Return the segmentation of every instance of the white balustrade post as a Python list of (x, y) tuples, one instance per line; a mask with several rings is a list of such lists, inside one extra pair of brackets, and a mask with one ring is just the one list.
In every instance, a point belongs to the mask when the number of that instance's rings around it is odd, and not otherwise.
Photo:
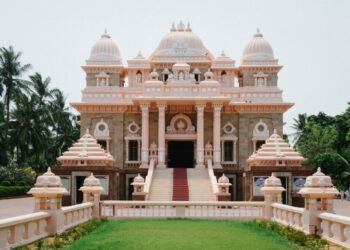
[(102, 186), (100, 185), (100, 181), (91, 173), (90, 177), (85, 178), (83, 185), (80, 189), (83, 193), (83, 203), (90, 202), (94, 203), (93, 207), (92, 216), (95, 218), (99, 218), (100, 212), (99, 210), (100, 208), (99, 204), (100, 200), (100, 195), (103, 190), (104, 190)]

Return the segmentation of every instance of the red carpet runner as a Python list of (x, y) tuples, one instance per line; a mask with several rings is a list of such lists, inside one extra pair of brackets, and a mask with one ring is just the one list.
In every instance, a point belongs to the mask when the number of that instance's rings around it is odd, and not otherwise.
[(189, 199), (189, 194), (187, 178), (187, 169), (185, 168), (174, 168), (173, 171), (173, 201), (188, 201)]

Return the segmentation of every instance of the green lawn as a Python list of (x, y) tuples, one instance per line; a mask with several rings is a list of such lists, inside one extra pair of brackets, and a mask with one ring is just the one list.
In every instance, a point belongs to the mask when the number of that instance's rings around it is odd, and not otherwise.
[(273, 232), (264, 230), (249, 222), (215, 221), (193, 220), (133, 220), (117, 221), (109, 220), (101, 225), (89, 235), (72, 244), (68, 249), (168, 249), (270, 249), (292, 249), (296, 247), (289, 244), (287, 240), (278, 235)]

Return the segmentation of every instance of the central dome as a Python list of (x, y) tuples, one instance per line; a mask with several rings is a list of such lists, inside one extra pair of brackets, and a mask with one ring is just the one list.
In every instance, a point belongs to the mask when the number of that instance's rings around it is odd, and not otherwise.
[(183, 55), (187, 56), (191, 55), (198, 56), (204, 56), (208, 54), (207, 50), (198, 36), (193, 33), (191, 29), (189, 23), (186, 28), (182, 21), (175, 27), (174, 22), (170, 31), (170, 32), (163, 37), (153, 55), (156, 56)]

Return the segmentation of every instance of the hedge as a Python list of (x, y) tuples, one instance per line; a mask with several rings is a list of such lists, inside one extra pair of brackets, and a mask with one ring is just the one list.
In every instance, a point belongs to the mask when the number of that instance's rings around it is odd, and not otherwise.
[(8, 197), (17, 196), (26, 195), (28, 191), (33, 187), (31, 186), (0, 186), (0, 197)]

